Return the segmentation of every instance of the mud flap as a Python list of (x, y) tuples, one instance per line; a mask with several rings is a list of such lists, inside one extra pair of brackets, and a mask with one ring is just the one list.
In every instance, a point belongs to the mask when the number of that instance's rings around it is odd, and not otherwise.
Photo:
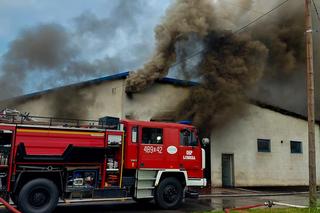
[(187, 190), (185, 193), (185, 197), (187, 198), (191, 198), (195, 199), (199, 198), (199, 193), (196, 191), (191, 190)]

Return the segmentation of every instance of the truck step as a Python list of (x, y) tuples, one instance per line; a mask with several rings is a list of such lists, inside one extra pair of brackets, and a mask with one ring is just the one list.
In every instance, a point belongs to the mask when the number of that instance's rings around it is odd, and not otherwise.
[(138, 179), (145, 178), (155, 178), (157, 173), (157, 171), (151, 170), (138, 170), (137, 173), (138, 171), (137, 177)]
[(152, 189), (156, 188), (153, 186), (149, 186), (151, 187), (142, 187), (136, 188), (139, 190), (143, 190)]
[(148, 198), (153, 197), (153, 190), (151, 189), (139, 189), (135, 191), (137, 192), (136, 193), (135, 197), (139, 199), (140, 198)]
[(85, 202), (91, 202), (108, 201), (117, 201), (130, 200), (133, 198), (125, 197), (123, 198), (94, 198), (78, 199), (65, 199), (62, 201), (66, 204), (70, 203)]
[(152, 181), (151, 180), (153, 181), (157, 179), (155, 178), (139, 178), (139, 180), (144, 181), (150, 181), (148, 180)]
[[(142, 198), (152, 199), (155, 197), (153, 196), (145, 196)], [(139, 199), (139, 198), (138, 197), (138, 199)]]
[(137, 170), (137, 172), (135, 182), (135, 193), (134, 197), (138, 198), (136, 199), (143, 198), (153, 198), (154, 184), (156, 177), (157, 171), (153, 170)]

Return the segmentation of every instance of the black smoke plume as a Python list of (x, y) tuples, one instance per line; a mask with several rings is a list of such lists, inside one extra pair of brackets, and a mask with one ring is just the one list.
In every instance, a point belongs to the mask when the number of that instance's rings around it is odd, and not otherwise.
[[(195, 38), (206, 48), (201, 53), (201, 59), (195, 69), (191, 69), (189, 76), (197, 77), (200, 81), (200, 85), (191, 89), (190, 95), (177, 108), (174, 113), (174, 117), (178, 120), (187, 118), (192, 120), (200, 128), (205, 126), (207, 129), (221, 123), (232, 110), (241, 108), (240, 106), (246, 98), (245, 92), (261, 78), (264, 69), (268, 51), (264, 44), (254, 39), (248, 33), (236, 34), (220, 29), (214, 14), (215, 9), (211, 1), (205, 0), (198, 1), (188, 0), (177, 0), (168, 11), (163, 23), (156, 27), (156, 32), (157, 48), (153, 57), (146, 63), (144, 67), (133, 74), (127, 80), (126, 92), (138, 92), (150, 85), (156, 80), (167, 75), (170, 67), (176, 60), (176, 55), (175, 44), (196, 34)], [(182, 63), (181, 71), (186, 72), (186, 64)]]
[[(18, 35), (10, 44), (6, 53), (1, 57), (0, 72), (0, 82), (1, 86), (0, 99), (7, 99), (24, 94), (27, 86), (32, 87), (33, 91), (38, 90), (46, 89), (91, 78), (99, 77), (137, 67), (140, 62), (149, 54), (148, 49), (151, 49), (150, 45), (145, 43), (145, 29), (137, 27), (142, 16), (148, 13), (150, 8), (142, 0), (134, 1), (120, 0), (113, 3), (109, 14), (104, 17), (98, 17), (90, 11), (86, 11), (72, 20), (72, 27), (67, 27), (54, 23), (46, 23), (27, 28), (21, 31)], [(73, 117), (78, 110), (72, 109), (79, 104), (84, 108), (93, 101), (88, 99), (79, 90), (66, 88), (61, 93), (59, 89), (56, 95), (52, 96), (53, 108), (56, 116), (65, 116), (69, 114)], [(138, 39), (129, 44), (129, 47), (125, 49), (117, 49), (115, 54), (110, 55), (107, 48), (115, 48), (113, 43), (120, 34), (119, 33), (130, 35), (142, 34), (141, 40)], [(83, 112), (80, 112), (78, 116), (83, 117)], [(134, 51), (134, 55), (129, 53)], [(93, 46), (92, 41), (95, 42)], [(147, 51), (140, 51), (142, 49)]]
[[(199, 80), (199, 86), (191, 88), (190, 95), (177, 108), (172, 114), (177, 120), (190, 118), (198, 127), (209, 130), (213, 127), (220, 127), (225, 122), (238, 115), (244, 110), (245, 103), (252, 99), (257, 99), (267, 103), (283, 107), (290, 105), (294, 110), (303, 111), (304, 104), (296, 103), (304, 99), (304, 78), (302, 77), (304, 60), (303, 12), (299, 4), (295, 3), (253, 26), (240, 32), (234, 33), (224, 30), (224, 26), (237, 26), (254, 4), (254, 1), (247, 0), (237, 1), (236, 3), (246, 9), (234, 10), (225, 10), (217, 7), (212, 1), (202, 0), (198, 1), (188, 0), (177, 0), (168, 10), (163, 22), (155, 28), (156, 40), (156, 49), (154, 54), (142, 69), (138, 70), (127, 78), (126, 91), (129, 93), (138, 92), (153, 84), (154, 81), (167, 75), (172, 65), (178, 62), (180, 66), (180, 72), (188, 78), (193, 77)], [(195, 68), (189, 70), (186, 62), (179, 63), (179, 59), (189, 55), (184, 51), (177, 51), (176, 44), (181, 42), (181, 39), (188, 40), (193, 33), (205, 49), (199, 54), (200, 60)], [(300, 89), (297, 94), (289, 90), (296, 87)], [(284, 87), (287, 91), (276, 91)]]

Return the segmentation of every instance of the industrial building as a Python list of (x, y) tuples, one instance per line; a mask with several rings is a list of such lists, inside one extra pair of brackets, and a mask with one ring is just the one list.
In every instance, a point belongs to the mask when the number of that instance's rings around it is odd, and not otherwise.
[[(308, 134), (306, 117), (272, 106), (256, 102), (248, 104), (246, 113), (238, 116), (222, 128), (212, 130), (210, 139), (211, 143), (207, 155), (210, 159), (208, 178), (211, 178), (211, 186), (222, 187), (285, 186), (308, 186), (308, 161), (307, 142)], [(1, 107), (13, 107), (23, 112), (29, 112), (33, 115), (54, 116), (57, 105), (56, 99), (61, 91), (66, 92), (75, 88), (79, 97), (76, 101), (78, 103), (71, 103), (74, 97), (70, 97), (70, 101), (65, 99), (58, 103), (65, 107), (72, 104), (73, 110), (81, 112), (80, 119), (97, 119), (106, 115), (139, 120), (171, 120), (164, 116), (174, 109), (180, 101), (187, 97), (191, 87), (197, 83), (170, 78), (163, 78), (150, 87), (141, 92), (128, 95), (125, 91), (125, 80), (130, 73), (126, 72), (67, 86), (30, 94), (0, 102)], [(319, 125), (316, 123), (316, 154), (319, 159)], [(319, 163), (316, 170), (320, 171)], [(317, 176), (319, 181), (319, 172)]]

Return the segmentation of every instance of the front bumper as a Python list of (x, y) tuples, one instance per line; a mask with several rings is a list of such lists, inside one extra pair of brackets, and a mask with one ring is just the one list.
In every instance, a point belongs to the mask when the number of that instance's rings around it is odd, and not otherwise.
[(186, 183), (187, 186), (205, 186), (207, 185), (207, 181), (206, 178), (198, 178), (200, 179), (196, 178), (190, 178), (192, 179), (188, 179)]

